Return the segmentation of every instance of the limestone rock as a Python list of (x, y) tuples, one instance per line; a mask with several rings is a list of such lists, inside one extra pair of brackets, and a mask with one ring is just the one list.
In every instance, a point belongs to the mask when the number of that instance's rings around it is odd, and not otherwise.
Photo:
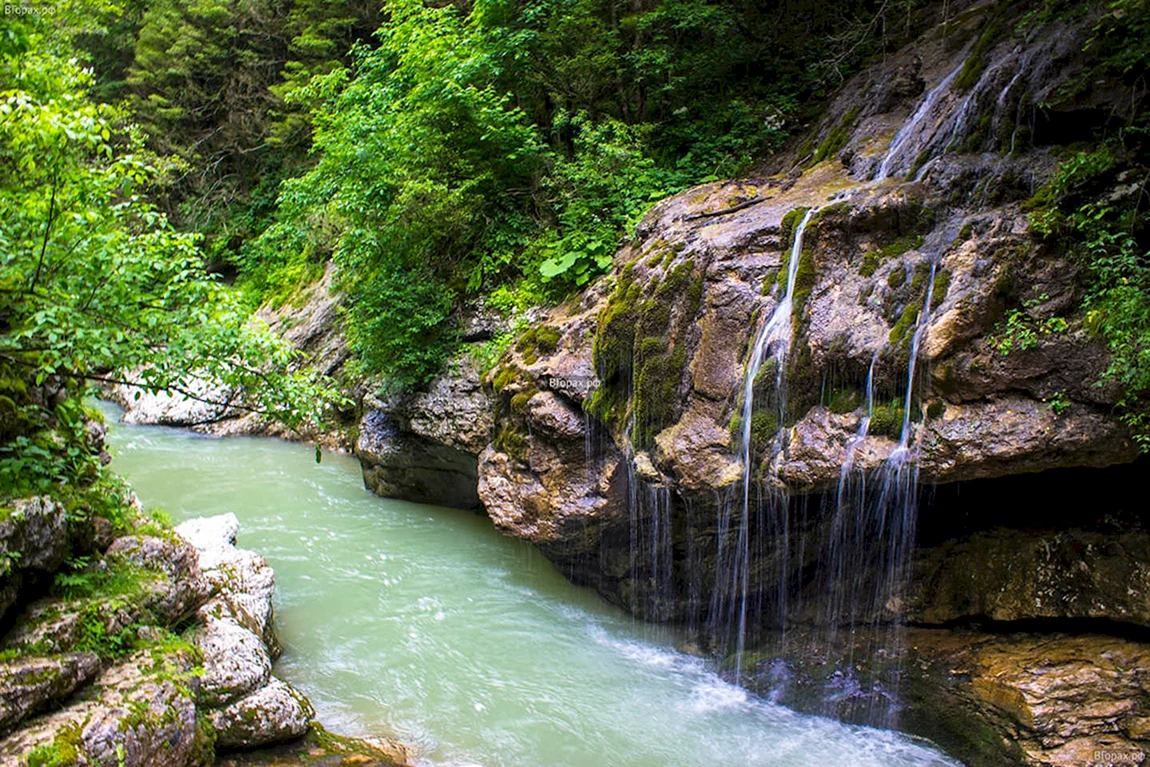
[(1150, 682), (1150, 649), (1142, 644), (1107, 636), (968, 635), (955, 637), (947, 632), (917, 631), (909, 637), (914, 666), (930, 681), (916, 683), (921, 706), (951, 708), (940, 715), (953, 721), (964, 715), (981, 724), (971, 728), (965, 761), (973, 767), (993, 767), (1004, 762), (1002, 757), (978, 756), (979, 742), (988, 743), (991, 738), (1003, 738), (1003, 751), (1014, 751), (1014, 760), (1029, 767), (1072, 767), (1100, 762), (1100, 753), (1110, 754), (1107, 763), (1140, 763), (1150, 744), (1144, 725)]
[(274, 590), (274, 572), (261, 555), (234, 546), (240, 523), (233, 513), (182, 523), (175, 531), (198, 550), (201, 566), (216, 595), (198, 610), (199, 624), (192, 637), (204, 660), (197, 701), (207, 712), (218, 734), (217, 744), (221, 749), (257, 747), (292, 739), (306, 734), (313, 711), (305, 696), (271, 674), (272, 661), (279, 651), (273, 628), (272, 601)]
[(74, 752), (79, 763), (133, 767), (186, 767), (197, 747), (196, 716), (190, 657), (178, 653), (155, 658), (150, 651), (140, 651), (105, 671), (72, 702), (63, 709), (39, 718), (0, 741), (0, 765), (14, 765), (35, 748), (53, 743), (66, 743)]
[(986, 617), (1000, 622), (1044, 618), (1075, 619), (1103, 618), (1150, 627), (1150, 534), (1143, 532), (1109, 533), (1074, 530), (1039, 532), (1000, 528), (970, 535), (920, 552), (909, 619), (922, 624), (944, 624), (966, 618)]
[(141, 535), (120, 537), (110, 546), (104, 560), (91, 567), (106, 567), (119, 561), (140, 569), (139, 592), (128, 598), (117, 596), (76, 599), (49, 597), (34, 602), (26, 608), (0, 642), (0, 648), (58, 652), (68, 652), (78, 647), (91, 621), (99, 621), (103, 633), (114, 637), (140, 621), (172, 625), (189, 616), (207, 599), (210, 588), (202, 576), (195, 550), (181, 539)]
[(25, 580), (33, 580), (51, 573), (62, 563), (69, 550), (64, 506), (45, 496), (15, 500), (10, 510), (0, 510), (0, 620), (17, 600)]
[(6, 731), (22, 720), (44, 708), (49, 704), (64, 698), (96, 675), (100, 667), (98, 657), (90, 651), (51, 656), (23, 656), (0, 664), (0, 732)]
[(192, 641), (202, 653), (204, 673), (201, 679), (200, 700), (209, 707), (217, 707), (253, 691), (268, 683), (271, 670), (271, 661), (266, 647), (261, 637), (233, 620), (226, 618), (208, 617), (203, 625), (196, 630)]
[(210, 717), (218, 736), (217, 743), (221, 748), (249, 748), (272, 744), (300, 737), (306, 733), (314, 711), (306, 698), (287, 683), (273, 677), (259, 689), (211, 713)]
[(105, 560), (113, 563), (119, 560), (163, 576), (147, 584), (148, 595), (143, 602), (146, 608), (165, 620), (173, 623), (192, 612), (208, 598), (210, 588), (201, 573), (199, 556), (195, 548), (177, 536), (163, 538), (149, 535), (125, 536), (115, 540), (105, 553)]
[(175, 531), (199, 551), (199, 561), (205, 577), (215, 591), (215, 596), (200, 609), (201, 618), (228, 618), (260, 636), (276, 656), (278, 644), (275, 638), (273, 618), (274, 572), (262, 556), (254, 552), (238, 548), (234, 545), (240, 522), (233, 513), (191, 520), (178, 525)]
[(361, 419), (355, 451), (362, 465), (365, 485), (377, 495), (459, 508), (474, 508), (480, 503), (476, 492), (477, 478), (477, 460), (473, 454), (413, 434), (385, 410), (370, 410)]

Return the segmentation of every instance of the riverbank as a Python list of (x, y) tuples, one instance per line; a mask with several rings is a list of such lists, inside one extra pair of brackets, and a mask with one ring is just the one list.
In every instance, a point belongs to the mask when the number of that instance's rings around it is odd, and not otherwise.
[[(18, 767), (78, 764), (115, 764), (121, 767), (179, 767), (210, 764), (216, 755), (303, 739), (330, 752), (370, 756), (378, 764), (405, 765), (408, 752), (393, 742), (368, 743), (331, 736), (312, 722), (314, 711), (306, 696), (271, 672), (280, 651), (273, 618), (274, 573), (262, 555), (235, 546), (240, 521), (231, 513), (189, 520), (173, 529), (163, 514), (145, 508), (125, 485), (107, 478), (91, 488), (15, 500), (0, 516), (1, 575), (0, 660), (0, 765)], [(95, 448), (102, 448), (103, 428), (93, 421)]]

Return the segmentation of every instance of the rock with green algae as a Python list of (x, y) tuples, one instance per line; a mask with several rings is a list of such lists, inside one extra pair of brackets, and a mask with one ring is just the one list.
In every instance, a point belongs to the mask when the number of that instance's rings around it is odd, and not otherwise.
[(38, 757), (63, 756), (62, 764), (121, 765), (125, 767), (184, 767), (190, 764), (197, 747), (194, 658), (191, 652), (180, 651), (156, 655), (150, 650), (142, 650), (107, 668), (93, 683), (71, 699), (65, 707), (30, 721), (0, 741), (0, 765), (23, 765)]
[(304, 737), (293, 742), (273, 747), (231, 754), (221, 757), (216, 763), (216, 767), (408, 767), (411, 763), (411, 753), (406, 747), (395, 741), (376, 738), (354, 738), (330, 732), (314, 721)]
[(54, 703), (64, 699), (79, 687), (92, 679), (100, 671), (100, 660), (94, 652), (76, 652), (53, 655), (36, 655), (20, 656), (0, 662), (0, 732), (6, 731), (14, 725)]

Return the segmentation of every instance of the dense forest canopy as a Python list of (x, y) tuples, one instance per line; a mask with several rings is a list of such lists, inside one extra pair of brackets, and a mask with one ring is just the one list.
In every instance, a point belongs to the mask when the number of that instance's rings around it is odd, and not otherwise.
[(557, 0), (530, 2), (423, 3), (397, 1), (382, 5), (343, 3), (151, 3), (126, 11), (100, 33), (77, 41), (107, 67), (99, 74), (101, 98), (123, 100), (167, 165), (159, 203), (182, 229), (201, 232), (212, 269), (238, 273), (253, 299), (282, 299), (334, 257), (349, 297), (348, 332), (361, 362), (399, 384), (417, 384), (435, 373), (453, 342), (455, 309), (482, 297), (505, 309), (559, 297), (604, 270), (624, 231), (653, 201), (693, 184), (736, 174), (781, 146), (858, 63), (902, 38), (919, 4), (864, 1), (847, 3)]

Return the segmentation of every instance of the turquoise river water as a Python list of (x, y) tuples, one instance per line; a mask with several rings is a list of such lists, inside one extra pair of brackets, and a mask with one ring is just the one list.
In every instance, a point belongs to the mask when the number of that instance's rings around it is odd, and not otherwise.
[(587, 590), (571, 585), (527, 544), (503, 537), (480, 515), (375, 497), (365, 490), (354, 458), (328, 454), (316, 465), (313, 448), (269, 439), (209, 438), (181, 430), (113, 424), (108, 437), (116, 471), (127, 476), (146, 505), (165, 509), (176, 521), (234, 511), (242, 522), (238, 545), (260, 551), (275, 568), (277, 624), (285, 652), (275, 671), (310, 696), (324, 725), (344, 734), (392, 736), (415, 746), (420, 765), (503, 767), (808, 767), (952, 767), (957, 764), (925, 744), (900, 735), (799, 714), (753, 696), (717, 677), (703, 660), (675, 651), (673, 633), (637, 623)]

